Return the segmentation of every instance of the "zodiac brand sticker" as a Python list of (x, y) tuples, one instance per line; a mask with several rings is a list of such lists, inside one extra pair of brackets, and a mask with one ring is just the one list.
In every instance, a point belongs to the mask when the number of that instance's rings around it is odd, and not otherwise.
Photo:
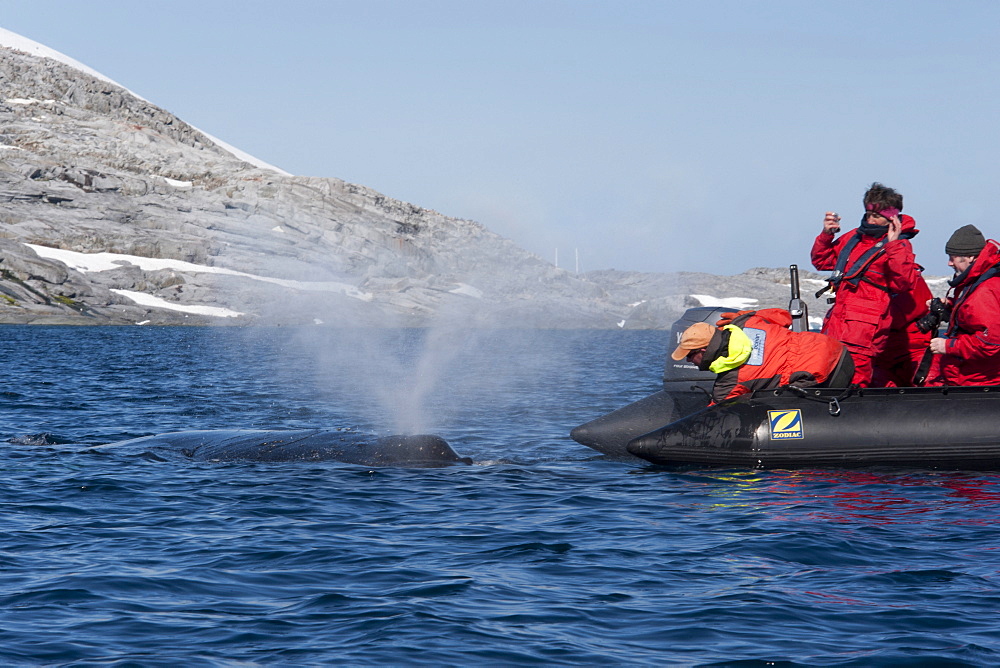
[(768, 414), (770, 429), (770, 436), (772, 440), (803, 439), (803, 432), (802, 417), (799, 409), (791, 409), (787, 410), (769, 410)]

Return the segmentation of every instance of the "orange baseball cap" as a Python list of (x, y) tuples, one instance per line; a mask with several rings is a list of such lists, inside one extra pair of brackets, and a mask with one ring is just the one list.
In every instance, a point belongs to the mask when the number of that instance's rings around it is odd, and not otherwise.
[(678, 361), (685, 358), (692, 350), (696, 350), (707, 347), (711, 341), (717, 329), (708, 323), (702, 322), (698, 322), (688, 327), (681, 336), (680, 342), (678, 346), (673, 352), (671, 356), (673, 360)]

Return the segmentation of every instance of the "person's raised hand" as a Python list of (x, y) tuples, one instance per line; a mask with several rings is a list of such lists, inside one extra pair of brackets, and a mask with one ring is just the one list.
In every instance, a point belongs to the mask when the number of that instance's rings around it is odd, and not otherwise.
[(831, 211), (826, 211), (823, 223), (823, 232), (830, 235), (836, 235), (840, 230), (840, 226), (839, 224), (841, 219), (839, 215)]
[(894, 241), (900, 238), (902, 228), (902, 224), (898, 216), (889, 219), (888, 230), (886, 236), (888, 241)]

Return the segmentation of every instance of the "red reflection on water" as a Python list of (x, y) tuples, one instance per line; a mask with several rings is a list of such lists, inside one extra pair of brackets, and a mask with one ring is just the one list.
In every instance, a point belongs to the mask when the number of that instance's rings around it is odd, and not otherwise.
[[(955, 509), (993, 508), (1000, 499), (1000, 478), (994, 475), (979, 475), (955, 472), (935, 472), (883, 474), (866, 471), (836, 470), (769, 471), (773, 477), (763, 476), (758, 480), (761, 490), (777, 494), (800, 496), (803, 500), (830, 499), (840, 512), (814, 511), (805, 513), (809, 518), (840, 522), (854, 521), (862, 519), (885, 524), (913, 521), (915, 516)], [(966, 515), (948, 522), (956, 524), (991, 525), (996, 523), (996, 516), (976, 517)], [(947, 491), (945, 495), (935, 494), (935, 490)], [(793, 512), (787, 519), (795, 519)], [(917, 490), (923, 490), (917, 494), (910, 493)]]

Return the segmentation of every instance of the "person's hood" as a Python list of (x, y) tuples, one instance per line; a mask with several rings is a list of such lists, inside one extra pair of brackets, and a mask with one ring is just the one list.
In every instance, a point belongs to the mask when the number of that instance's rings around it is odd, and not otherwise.
[(919, 229), (917, 229), (915, 220), (912, 216), (905, 214), (900, 214), (901, 230), (901, 236), (904, 238), (911, 238), (919, 233)]

